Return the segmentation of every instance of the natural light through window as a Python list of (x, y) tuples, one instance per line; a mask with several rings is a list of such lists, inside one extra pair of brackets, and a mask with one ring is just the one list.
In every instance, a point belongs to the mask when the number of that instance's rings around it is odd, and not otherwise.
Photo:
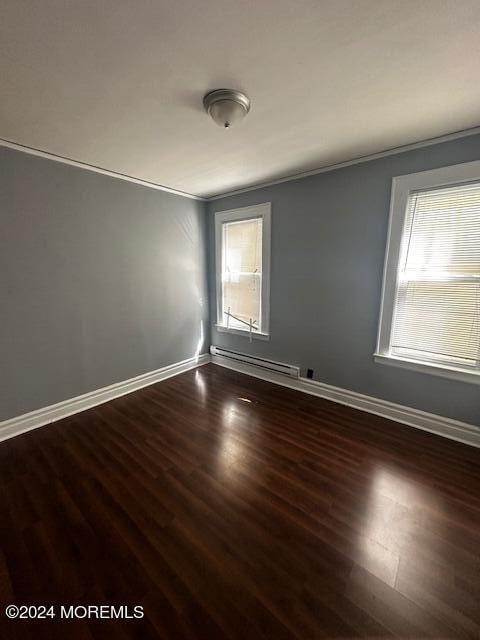
[[(404, 199), (405, 203), (395, 278), (392, 294), (391, 324), (388, 332), (389, 299), (385, 297), (378, 355), (426, 363), (449, 369), (470, 372), (478, 375), (480, 362), (480, 179), (462, 183), (419, 189), (409, 189)], [(393, 264), (387, 264), (385, 295), (392, 275)], [(392, 235), (390, 241), (394, 251), (396, 238)], [(400, 213), (392, 206), (392, 216)], [(396, 228), (392, 219), (392, 232)]]
[(480, 341), (480, 325), (479, 320), (480, 298), (480, 183), (410, 194), (402, 244), (398, 286), (396, 294), (391, 351), (395, 354), (477, 366)]
[(262, 218), (228, 223), (223, 224), (222, 286), (223, 290), (223, 324), (239, 328), (249, 328), (251, 322), (253, 330), (258, 331), (261, 321), (262, 250)]
[(219, 328), (250, 334), (268, 334), (268, 276), (270, 209), (269, 204), (232, 211), (221, 212), (216, 216), (217, 268), (217, 324)]

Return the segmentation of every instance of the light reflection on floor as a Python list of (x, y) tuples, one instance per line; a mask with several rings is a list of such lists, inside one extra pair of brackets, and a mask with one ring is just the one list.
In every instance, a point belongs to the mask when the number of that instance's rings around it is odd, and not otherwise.
[(221, 441), (217, 458), (217, 471), (222, 473), (222, 476), (230, 482), (234, 482), (238, 475), (232, 467), (236, 462), (239, 462), (245, 458), (247, 450), (243, 440), (248, 438), (248, 432), (242, 433), (242, 426), (250, 428), (256, 423), (257, 419), (249, 410), (249, 405), (252, 401), (246, 398), (239, 397), (234, 400), (230, 400), (225, 403), (222, 410), (222, 426)]
[[(392, 587), (396, 585), (400, 572), (416, 564), (421, 558), (424, 563), (421, 535), (428, 509), (442, 510), (438, 498), (434, 491), (421, 486), (398, 471), (383, 467), (377, 467), (372, 470), (371, 490), (369, 500), (361, 519), (360, 533), (358, 542), (359, 552), (359, 563), (367, 570)], [(436, 551), (441, 553), (441, 548)]]
[(207, 398), (207, 388), (205, 380), (201, 369), (196, 369), (194, 375), (195, 385), (198, 391), (198, 394), (201, 400), (203, 406), (204, 406)]

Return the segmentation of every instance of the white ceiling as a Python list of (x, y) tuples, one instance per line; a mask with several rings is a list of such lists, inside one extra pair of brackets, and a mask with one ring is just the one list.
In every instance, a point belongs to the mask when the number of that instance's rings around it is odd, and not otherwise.
[[(300, 172), (480, 124), (480, 0), (169, 0), (2, 0), (0, 11), (0, 137), (193, 194), (210, 195)], [(225, 86), (245, 90), (253, 101), (252, 111), (241, 124), (227, 131), (217, 127), (203, 112), (202, 97), (206, 91)]]

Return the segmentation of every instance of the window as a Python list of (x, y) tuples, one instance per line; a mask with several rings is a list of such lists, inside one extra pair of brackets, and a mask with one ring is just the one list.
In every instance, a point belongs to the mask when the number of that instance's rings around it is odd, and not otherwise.
[(381, 315), (376, 360), (451, 377), (480, 382), (480, 161), (395, 178), (392, 187), (389, 239), (385, 267)]
[(247, 335), (254, 337), (267, 339), (269, 330), (269, 273), (270, 251), (270, 203), (260, 205), (215, 213), (216, 250), (217, 327), (220, 330)]

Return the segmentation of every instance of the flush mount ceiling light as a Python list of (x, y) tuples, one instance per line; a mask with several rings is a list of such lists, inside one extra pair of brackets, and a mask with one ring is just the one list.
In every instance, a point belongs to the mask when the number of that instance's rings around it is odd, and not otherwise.
[(247, 95), (237, 90), (225, 89), (218, 89), (208, 93), (204, 96), (203, 103), (206, 111), (211, 116), (215, 123), (222, 127), (227, 128), (244, 118), (250, 110), (250, 100)]

